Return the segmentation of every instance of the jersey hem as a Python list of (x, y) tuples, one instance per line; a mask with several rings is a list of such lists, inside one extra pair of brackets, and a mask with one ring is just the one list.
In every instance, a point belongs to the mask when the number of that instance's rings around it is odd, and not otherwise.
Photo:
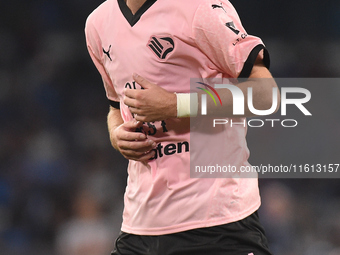
[(157, 228), (141, 229), (131, 228), (123, 224), (122, 225), (121, 231), (126, 233), (138, 235), (162, 235), (171, 234), (179, 232), (183, 232), (189, 230), (201, 228), (210, 227), (226, 224), (238, 221), (243, 219), (247, 217), (259, 209), (261, 203), (260, 201), (254, 205), (252, 208), (241, 214), (237, 215), (237, 217), (229, 217), (217, 220), (203, 221), (185, 223), (173, 226), (165, 227), (161, 228)]

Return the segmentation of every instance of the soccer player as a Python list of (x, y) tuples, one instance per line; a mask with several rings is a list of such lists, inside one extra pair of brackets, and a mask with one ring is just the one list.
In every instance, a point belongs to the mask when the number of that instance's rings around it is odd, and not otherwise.
[[(253, 102), (257, 109), (269, 109), (272, 102), (272, 88), (276, 87), (275, 82), (260, 82), (262, 78), (271, 78), (268, 53), (261, 39), (247, 34), (233, 6), (226, 0), (106, 0), (88, 17), (85, 29), (87, 45), (91, 57), (102, 77), (110, 107), (107, 121), (111, 143), (125, 158), (129, 159), (127, 188), (124, 197), (123, 224), (112, 254), (128, 255), (133, 254), (153, 254), (166, 255), (175, 254), (196, 255), (200, 254), (265, 255), (271, 254), (257, 214), (260, 202), (257, 178), (190, 178), (190, 161), (201, 158), (199, 151), (191, 154), (190, 119), (200, 112), (202, 92), (190, 93), (190, 78), (215, 79), (227, 80), (241, 78), (252, 78), (236, 85), (246, 94), (247, 87), (253, 87)], [(222, 144), (223, 148), (213, 156), (239, 167), (248, 164), (249, 154), (245, 139), (246, 127), (240, 126), (232, 128), (226, 127), (215, 133), (200, 133), (205, 149), (210, 148), (215, 144)], [(219, 89), (218, 93), (223, 103), (217, 107), (210, 107), (214, 102), (208, 100), (208, 114), (232, 117), (232, 95), (228, 89)], [(251, 115), (249, 109), (245, 106), (245, 114), (238, 120)]]

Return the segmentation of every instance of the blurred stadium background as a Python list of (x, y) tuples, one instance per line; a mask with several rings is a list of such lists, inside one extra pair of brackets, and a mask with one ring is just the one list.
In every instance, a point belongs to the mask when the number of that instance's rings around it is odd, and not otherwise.
[[(88, 0), (29, 0), (13, 0), (0, 2), (0, 255), (38, 255), (42, 254), (57, 255), (106, 255), (112, 250), (114, 238), (118, 234), (121, 220), (122, 200), (126, 179), (126, 161), (110, 146), (106, 126), (106, 117), (108, 106), (101, 80), (89, 57), (86, 49), (83, 30), (86, 17), (102, 1)], [(340, 77), (340, 4), (338, 0), (320, 1), (304, 1), (232, 0), (248, 32), (262, 37), (271, 54), (272, 72), (275, 77)], [(272, 250), (278, 255), (340, 255), (340, 185), (337, 179), (261, 179), (260, 184), (263, 201), (260, 215), (268, 234)], [(271, 129), (262, 129), (255, 132), (250, 130), (248, 137), (251, 150), (251, 162), (264, 162), (268, 159), (278, 164), (282, 163), (282, 153), (295, 147), (294, 141), (287, 147), (280, 146), (280, 141), (287, 139)], [(314, 141), (314, 146), (303, 146), (304, 141), (295, 140), (299, 145), (298, 155), (314, 149), (317, 155), (339, 154), (339, 132), (340, 124), (338, 107), (333, 107), (334, 113), (328, 113), (334, 126), (326, 130), (322, 122), (313, 127), (322, 134)], [(324, 137), (330, 138), (330, 144), (325, 148), (318, 148), (318, 141)], [(335, 91), (334, 99), (340, 95), (340, 90)], [(306, 137), (308, 130), (304, 129), (301, 134)]]

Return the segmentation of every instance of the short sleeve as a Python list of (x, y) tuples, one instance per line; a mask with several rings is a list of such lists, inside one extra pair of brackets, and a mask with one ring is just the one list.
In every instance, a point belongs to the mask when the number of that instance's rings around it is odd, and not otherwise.
[(225, 0), (219, 1), (208, 0), (203, 2), (198, 8), (193, 19), (192, 28), (193, 37), (198, 47), (217, 67), (220, 71), (229, 75), (234, 78), (243, 77), (249, 77), (249, 76), (258, 54), (263, 48), (264, 52), (264, 62), (268, 69), (269, 67), (269, 55), (261, 39), (255, 36), (249, 35), (243, 27), (239, 17), (236, 11), (230, 2)]
[(101, 76), (104, 84), (105, 92), (106, 90), (106, 95), (110, 102), (110, 104), (120, 101), (118, 96), (115, 90), (111, 80), (103, 64), (103, 53), (100, 38), (96, 29), (93, 21), (94, 17), (93, 12), (88, 18), (86, 22), (85, 29), (85, 33), (87, 48), (90, 56)]

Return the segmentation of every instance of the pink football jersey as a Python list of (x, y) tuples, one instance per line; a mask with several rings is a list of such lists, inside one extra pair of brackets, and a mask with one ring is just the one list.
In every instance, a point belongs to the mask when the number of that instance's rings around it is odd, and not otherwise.
[[(190, 78), (212, 78), (225, 79), (249, 76), (256, 57), (261, 50), (265, 49), (261, 40), (246, 33), (233, 6), (227, 0), (173, 0), (147, 1), (136, 14), (132, 15), (124, 0), (107, 0), (102, 4), (88, 17), (85, 30), (88, 49), (91, 57), (102, 77), (108, 99), (113, 102), (120, 102), (121, 117), (127, 122), (133, 118), (128, 108), (122, 101), (124, 88), (142, 89), (132, 78), (132, 74), (137, 73), (152, 82), (171, 92), (184, 93), (190, 92)], [(257, 178), (190, 178), (190, 163), (207, 152), (197, 150), (191, 154), (192, 142), (190, 136), (190, 118), (175, 118), (143, 125), (143, 131), (157, 142), (156, 154), (153, 159), (145, 163), (130, 160), (128, 168), (128, 178), (124, 201), (122, 231), (142, 235), (159, 235), (228, 223), (242, 219), (254, 212), (260, 205)], [(220, 131), (207, 134), (197, 134), (206, 151), (214, 144), (222, 144), (224, 149), (216, 151), (213, 158), (220, 162), (237, 166), (248, 165), (249, 152), (245, 140), (246, 128), (242, 126), (232, 128), (224, 128)]]

